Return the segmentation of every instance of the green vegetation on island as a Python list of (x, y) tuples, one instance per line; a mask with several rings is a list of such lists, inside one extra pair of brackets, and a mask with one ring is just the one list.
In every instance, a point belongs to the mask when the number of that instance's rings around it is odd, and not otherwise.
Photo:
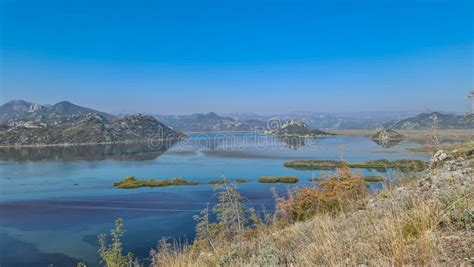
[(382, 160), (375, 160), (363, 162), (348, 162), (332, 160), (297, 160), (283, 163), (285, 167), (297, 169), (329, 170), (335, 169), (340, 167), (347, 166), (351, 168), (368, 169), (373, 169), (383, 171), (389, 169), (397, 169), (403, 171), (421, 171), (427, 168), (428, 164), (424, 161), (418, 160), (410, 160), (406, 159), (389, 161), (391, 160), (380, 159)]
[(299, 180), (299, 178), (295, 176), (261, 176), (258, 181), (261, 183), (297, 183)]
[(236, 179), (230, 180), (220, 179), (222, 180), (213, 180), (209, 181), (209, 184), (215, 185), (220, 184), (225, 184), (226, 182), (237, 183), (245, 183), (250, 181), (251, 180), (240, 178)]
[(193, 185), (197, 185), (200, 183), (194, 182), (190, 182), (185, 180), (180, 177), (177, 177), (167, 180), (148, 179), (138, 180), (133, 176), (126, 176), (123, 180), (113, 183), (115, 187), (123, 189), (132, 189), (142, 187), (163, 187), (172, 186)]

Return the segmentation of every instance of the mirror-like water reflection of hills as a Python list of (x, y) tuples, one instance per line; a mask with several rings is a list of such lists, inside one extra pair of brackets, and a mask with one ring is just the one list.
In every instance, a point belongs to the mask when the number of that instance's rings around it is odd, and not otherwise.
[(153, 160), (161, 155), (176, 143), (170, 142), (157, 143), (156, 142), (151, 145), (148, 143), (122, 144), (100, 145), (66, 146), (34, 147), (27, 147), (17, 148), (13, 147), (5, 148), (0, 148), (0, 160), (5, 161), (72, 161), (83, 160), (87, 161), (110, 160), (134, 160), (138, 161), (145, 160)]
[(305, 146), (308, 139), (308, 138), (296, 136), (285, 136), (287, 137), (283, 137), (279, 138), (279, 141), (286, 147), (291, 150), (299, 150), (300, 148)]
[(390, 148), (395, 146), (399, 144), (404, 139), (379, 139), (373, 138), (372, 140), (378, 145), (384, 148)]

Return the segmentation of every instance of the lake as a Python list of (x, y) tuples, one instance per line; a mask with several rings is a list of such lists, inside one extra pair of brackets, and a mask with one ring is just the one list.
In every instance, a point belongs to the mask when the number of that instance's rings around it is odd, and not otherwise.
[[(176, 238), (184, 242), (193, 240), (195, 223), (192, 217), (209, 204), (214, 203), (216, 191), (208, 182), (222, 177), (251, 179), (248, 183), (239, 184), (238, 189), (258, 211), (271, 210), (274, 206), (271, 189), (273, 185), (282, 195), (290, 187), (310, 184), (309, 179), (320, 175), (319, 171), (289, 169), (282, 166), (285, 161), (300, 159), (328, 159), (354, 161), (362, 161), (380, 159), (427, 159), (427, 155), (408, 153), (405, 148), (419, 146), (419, 144), (408, 141), (382, 146), (363, 136), (342, 136), (315, 138), (300, 138), (280, 139), (269, 136), (256, 134), (191, 134), (189, 138), (180, 142), (167, 144), (153, 143), (134, 145), (0, 149), (0, 266), (75, 266), (80, 259), (92, 266), (99, 265), (97, 238), (98, 233), (109, 233), (116, 218), (124, 218), (126, 231), (124, 239), (125, 249), (145, 259), (151, 248), (155, 248), (158, 241), (164, 237)], [(187, 180), (198, 182), (201, 185), (157, 188), (142, 188), (127, 190), (114, 188), (113, 183), (129, 175), (141, 178), (167, 179), (179, 176)], [(300, 182), (294, 185), (278, 184), (259, 184), (257, 178), (267, 176), (294, 175), (300, 177)], [(377, 190), (382, 184), (373, 184), (370, 190)], [(364, 169), (365, 174), (377, 174)], [(390, 178), (393, 172), (383, 173)]]

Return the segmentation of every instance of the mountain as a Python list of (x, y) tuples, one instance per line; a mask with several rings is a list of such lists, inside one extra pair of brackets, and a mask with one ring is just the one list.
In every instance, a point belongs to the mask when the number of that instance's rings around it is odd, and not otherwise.
[(108, 119), (112, 119), (115, 117), (106, 113), (79, 106), (67, 101), (59, 102), (51, 106), (35, 104), (22, 100), (14, 100), (3, 104), (5, 105), (0, 106), (0, 124), (6, 123), (10, 120), (14, 119), (23, 120), (34, 120), (38, 121), (41, 120), (44, 124), (50, 119), (60, 119), (61, 117), (78, 116), (89, 114), (89, 113), (98, 114)]
[(102, 144), (142, 142), (149, 141), (151, 146), (153, 145), (152, 140), (165, 140), (176, 141), (186, 136), (182, 132), (175, 131), (158, 121), (154, 117), (139, 114), (111, 120), (99, 114), (91, 113), (83, 115), (77, 115), (63, 116), (62, 121), (49, 124), (38, 122), (25, 120), (19, 121), (10, 121), (0, 127), (0, 145), (6, 146), (33, 145), (87, 144)]
[(2, 123), (10, 119), (17, 118), (21, 118), (31, 113), (39, 111), (44, 108), (43, 107), (43, 106), (24, 101), (25, 100), (13, 100), (1, 106), (0, 107), (0, 123)]
[(462, 115), (452, 114), (448, 114), (437, 112), (432, 112), (430, 113), (422, 113), (413, 117), (391, 122), (385, 124), (385, 127), (389, 128), (405, 130), (414, 130), (429, 129), (433, 126), (434, 118), (436, 118), (436, 127), (439, 129), (474, 129), (474, 114)]
[(46, 108), (43, 112), (51, 113), (60, 115), (64, 116), (79, 115), (84, 115), (90, 113), (99, 114), (104, 117), (110, 119), (115, 117), (111, 115), (106, 113), (97, 111), (92, 109), (76, 105), (70, 102), (66, 101), (62, 101), (55, 104), (49, 108)]
[(289, 120), (289, 121), (277, 128), (278, 129), (264, 131), (266, 132), (265, 133), (274, 135), (279, 136), (289, 136), (310, 137), (323, 136), (336, 135), (334, 134), (323, 131), (315, 129), (311, 129), (303, 122), (298, 121), (294, 120)]
[(306, 123), (309, 127), (319, 129), (336, 130), (359, 129), (376, 129), (382, 127), (384, 123), (404, 118), (415, 115), (416, 113), (409, 111), (379, 112), (357, 112), (329, 113), (317, 112), (299, 111), (289, 112), (290, 113), (281, 114), (267, 115), (267, 116), (248, 113), (232, 113), (228, 115), (238, 120), (243, 120), (256, 119), (262, 121), (267, 121), (273, 118), (276, 118), (282, 121), (293, 119)]
[(98, 144), (140, 142), (155, 140), (177, 140), (184, 137), (185, 135), (166, 126), (153, 117), (139, 114), (117, 118), (109, 114), (63, 101), (50, 106), (34, 104), (23, 100), (14, 100), (0, 106), (0, 145), (6, 146), (17, 145), (47, 145), (70, 144)]
[(264, 121), (256, 120), (239, 120), (229, 117), (220, 116), (213, 112), (203, 114), (181, 115), (172, 115), (156, 116), (159, 120), (175, 129), (178, 129), (185, 132), (214, 132), (237, 131), (262, 131), (266, 128), (266, 124)]

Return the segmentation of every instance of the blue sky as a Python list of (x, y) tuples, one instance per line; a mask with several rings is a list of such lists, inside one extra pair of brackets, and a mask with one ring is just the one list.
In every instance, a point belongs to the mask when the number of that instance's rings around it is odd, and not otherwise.
[(0, 0), (0, 44), (1, 48), (0, 83), (0, 103), (16, 98), (41, 103), (53, 103), (64, 100), (110, 112), (145, 112), (165, 114), (215, 111), (220, 113), (235, 112), (277, 113), (299, 110), (323, 112), (346, 111), (383, 111), (435, 109), (461, 112), (465, 110), (467, 90), (474, 87), (474, 0), (445, 0), (273, 1), (130, 1), (51, 0), (47, 1)]

